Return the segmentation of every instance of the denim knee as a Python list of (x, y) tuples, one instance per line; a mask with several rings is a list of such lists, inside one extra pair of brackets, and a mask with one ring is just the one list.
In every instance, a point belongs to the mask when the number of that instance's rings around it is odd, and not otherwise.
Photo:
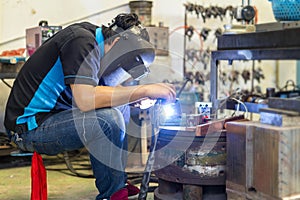
[(100, 109), (96, 110), (96, 114), (99, 120), (104, 118), (107, 124), (103, 126), (107, 126), (106, 127), (102, 127), (102, 131), (103, 130), (105, 135), (111, 140), (113, 140), (113, 143), (115, 143), (115, 145), (119, 146), (122, 144), (118, 144), (121, 140), (121, 142), (124, 141), (125, 135), (125, 124), (122, 113), (119, 110), (112, 108), (109, 109), (105, 109), (105, 110)]
[(96, 115), (101, 118), (105, 118), (109, 124), (113, 127), (117, 127), (123, 131), (125, 131), (125, 125), (124, 118), (122, 114), (118, 109), (112, 108), (109, 108), (105, 109), (97, 109), (96, 111)]
[(125, 123), (122, 115), (120, 111), (116, 109), (112, 108), (105, 108), (103, 109), (99, 109), (85, 113), (81, 113), (76, 117), (75, 122), (77, 130), (80, 134), (79, 134), (81, 139), (86, 145), (92, 142), (93, 143), (97, 141), (105, 141), (105, 138), (108, 139), (116, 145), (119, 146), (123, 144), (119, 142), (125, 138)]

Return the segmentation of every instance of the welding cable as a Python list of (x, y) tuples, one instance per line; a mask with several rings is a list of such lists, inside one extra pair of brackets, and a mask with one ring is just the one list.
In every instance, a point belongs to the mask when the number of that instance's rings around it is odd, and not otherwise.
[(145, 169), (143, 175), (140, 188), (140, 192), (138, 198), (138, 200), (146, 200), (147, 196), (147, 192), (149, 191), (149, 184), (151, 176), (151, 174), (155, 159), (154, 155), (155, 153), (157, 141), (158, 140), (159, 130), (158, 126), (159, 124), (159, 117), (155, 115), (157, 114), (161, 104), (162, 104), (163, 100), (158, 100), (154, 106), (155, 106), (153, 112), (153, 132), (152, 139), (151, 143), (152, 149), (150, 147), (150, 151), (148, 157), (148, 158)]
[(93, 178), (95, 177), (91, 174), (86, 174), (78, 172), (73, 166), (73, 163), (72, 165), (70, 157), (68, 153), (69, 152), (64, 152), (63, 155), (64, 160), (67, 167), (72, 173), (79, 177), (86, 178)]
[[(242, 104), (245, 109), (245, 118), (249, 117), (248, 116), (248, 109), (246, 105), (241, 101), (233, 97), (229, 98), (239, 103), (240, 104)], [(239, 109), (239, 105), (237, 110), (238, 112)]]
[[(143, 172), (142, 174), (138, 174), (134, 177), (127, 176), (127, 180), (133, 185), (141, 184), (143, 177)], [(148, 194), (150, 192), (154, 192), (154, 191), (157, 187), (158, 182), (158, 178), (156, 177), (154, 176), (156, 175), (151, 174), (149, 181), (150, 184), (150, 182), (152, 183), (156, 183), (155, 185), (151, 186), (150, 185), (147, 190)], [(127, 175), (129, 174), (127, 171)]]
[(149, 184), (151, 176), (151, 174), (155, 159), (154, 155), (156, 147), (158, 135), (158, 130), (157, 133), (154, 133), (153, 140), (153, 146), (151, 151), (150, 151), (146, 165), (146, 166), (142, 179), (140, 188), (140, 192), (138, 198), (138, 200), (146, 200), (148, 189), (149, 191)]
[(8, 87), (11, 88), (13, 87), (7, 82), (3, 79), (0, 80)]

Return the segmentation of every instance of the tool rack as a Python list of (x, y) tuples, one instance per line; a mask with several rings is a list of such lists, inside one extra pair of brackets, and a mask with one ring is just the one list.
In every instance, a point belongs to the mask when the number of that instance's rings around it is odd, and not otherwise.
[(231, 65), (234, 60), (300, 60), (300, 27), (288, 26), (288, 24), (277, 30), (269, 30), (258, 32), (247, 33), (237, 34), (224, 34), (218, 38), (218, 45), (217, 50), (211, 52), (211, 70), (210, 79), (211, 83), (210, 88), (210, 99), (212, 103), (212, 113), (216, 113), (217, 109), (225, 109), (225, 107), (220, 105), (221, 101), (218, 98), (218, 68), (221, 60), (227, 60)]

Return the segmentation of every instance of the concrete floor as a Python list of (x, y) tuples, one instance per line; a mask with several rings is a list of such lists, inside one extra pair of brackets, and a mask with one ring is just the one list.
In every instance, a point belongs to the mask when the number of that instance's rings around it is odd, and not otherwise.
[[(44, 162), (47, 172), (48, 194), (48, 200), (68, 200), (72, 199), (77, 200), (93, 200), (98, 193), (94, 183), (94, 178), (85, 178), (79, 177), (71, 173), (69, 169), (68, 170), (62, 157), (43, 157)], [(31, 165), (30, 167), (31, 157), (22, 157), (0, 156), (0, 200), (26, 200), (30, 199), (31, 189)], [(77, 170), (79, 165), (81, 169), (77, 171), (86, 174), (92, 174), (88, 167), (90, 163), (83, 163), (89, 161), (83, 161), (76, 167), (74, 162), (74, 166)], [(149, 193), (147, 199), (148, 200), (153, 200), (153, 193)]]
[[(67, 168), (65, 160), (63, 159), (63, 155), (53, 156), (48, 156), (42, 155), (47, 172), (48, 196), (48, 200), (94, 200), (98, 192), (94, 184), (95, 178), (86, 178), (78, 177)], [(6, 147), (1, 142), (0, 151), (0, 200), (26, 200), (30, 199), (31, 191), (31, 156), (11, 156), (11, 152), (18, 151), (8, 143)], [(70, 155), (72, 158), (76, 157), (79, 159), (72, 159), (72, 164), (74, 168), (79, 169), (77, 172), (87, 175), (91, 175), (92, 173), (90, 167), (89, 159), (87, 154), (83, 153), (79, 155)], [(128, 167), (127, 172), (142, 173), (145, 167), (140, 164), (144, 162), (142, 160), (147, 159), (147, 156), (139, 159), (131, 157), (129, 153), (128, 158)], [(129, 148), (131, 152), (141, 152), (139, 140), (134, 138), (129, 140)], [(148, 193), (147, 200), (154, 200), (153, 193)], [(140, 182), (136, 186), (140, 187)], [(0, 134), (1, 138), (4, 134)]]
[[(48, 198), (50, 200), (94, 200), (98, 192), (94, 184), (95, 179), (92, 176), (88, 155), (75, 153), (77, 154), (70, 155), (72, 166), (77, 170), (75, 171), (82, 175), (89, 176), (89, 178), (80, 177), (71, 172), (71, 170), (67, 168), (65, 160), (62, 155), (54, 156), (47, 156), (43, 155), (43, 159), (47, 172)], [(30, 199), (31, 191), (31, 156), (0, 156), (0, 200), (26, 200)], [(135, 181), (141, 179), (141, 175), (145, 167), (138, 167), (134, 165), (136, 167), (130, 166), (125, 170), (128, 172), (128, 179), (133, 181), (139, 188), (140, 184), (140, 181)], [(211, 193), (203, 196), (203, 200), (226, 200), (225, 194), (221, 193)], [(146, 200), (154, 200), (154, 192), (149, 192)], [(163, 198), (169, 200), (182, 199), (179, 197), (169, 196)], [(151, 183), (150, 186), (157, 186), (157, 183)], [(133, 200), (138, 198), (130, 198)]]

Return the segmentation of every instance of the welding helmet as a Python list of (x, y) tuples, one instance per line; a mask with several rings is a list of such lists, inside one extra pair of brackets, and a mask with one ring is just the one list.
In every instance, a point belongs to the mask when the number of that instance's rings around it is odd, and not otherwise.
[(100, 75), (103, 77), (107, 76), (115, 71), (119, 71), (120, 68), (128, 73), (133, 79), (138, 80), (143, 77), (149, 73), (149, 66), (154, 60), (155, 56), (155, 52), (154, 48), (149, 41), (149, 37), (147, 32), (145, 28), (140, 25), (136, 26), (132, 26), (131, 28), (124, 30), (122, 28), (115, 26), (111, 28), (118, 33), (111, 39), (120, 38), (112, 47), (103, 57), (101, 61)]

